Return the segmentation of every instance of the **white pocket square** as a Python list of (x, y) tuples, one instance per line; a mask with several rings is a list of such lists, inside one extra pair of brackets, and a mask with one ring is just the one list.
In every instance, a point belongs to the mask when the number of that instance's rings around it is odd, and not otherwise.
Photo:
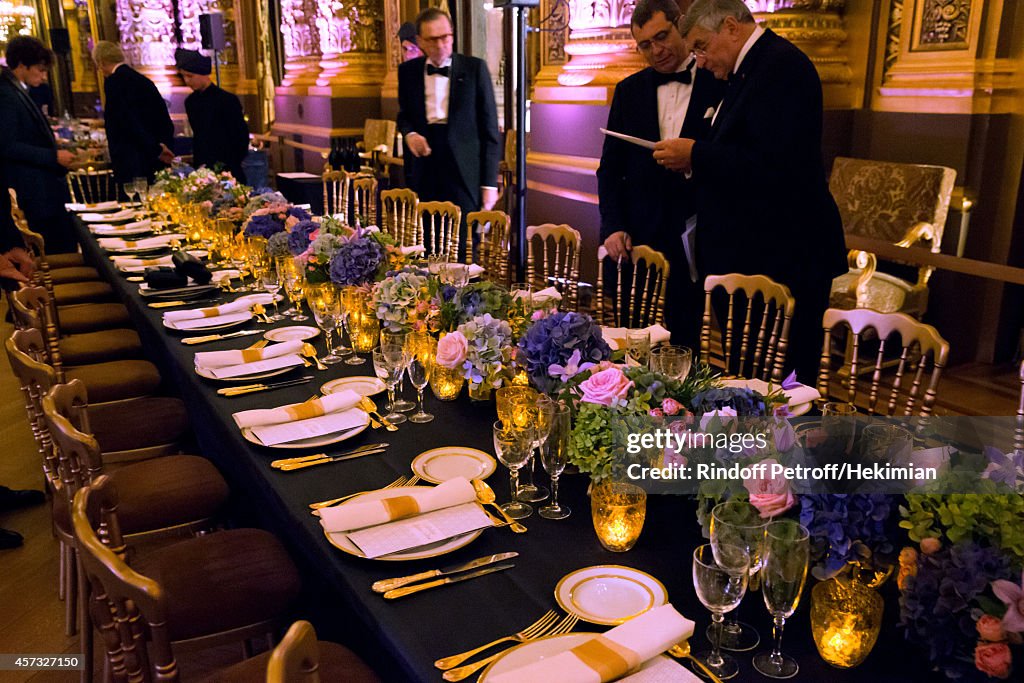
[(713, 107), (709, 107), (705, 113), (704, 118), (703, 116), (704, 119), (713, 118), (715, 114), (716, 110), (717, 109)]

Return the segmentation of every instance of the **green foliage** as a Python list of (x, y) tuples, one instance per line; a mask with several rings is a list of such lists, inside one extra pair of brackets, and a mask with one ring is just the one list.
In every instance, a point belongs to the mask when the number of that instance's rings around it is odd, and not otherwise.
[(918, 542), (925, 538), (945, 538), (952, 543), (970, 540), (999, 549), (1013, 557), (1016, 565), (1024, 564), (1024, 496), (997, 492), (1007, 490), (992, 481), (983, 480), (974, 486), (982, 493), (962, 494), (911, 494), (907, 496), (907, 504), (899, 509), (903, 518), (899, 526), (907, 531), (911, 540)]

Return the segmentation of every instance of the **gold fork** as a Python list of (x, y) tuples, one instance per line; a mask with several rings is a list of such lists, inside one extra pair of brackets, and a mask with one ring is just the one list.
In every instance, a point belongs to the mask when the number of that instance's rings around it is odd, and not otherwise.
[[(471, 664), (448, 670), (443, 675), (444, 679), (451, 682), (463, 680), (496, 659), (503, 655), (509, 649), (507, 648), (495, 654)], [(555, 626), (541, 635), (550, 636), (563, 635), (572, 631), (579, 620), (579, 617), (572, 615), (567, 615)]]
[(436, 660), (434, 666), (439, 669), (447, 670), (457, 666), (471, 657), (495, 645), (505, 642), (513, 642), (522, 643), (540, 636), (555, 624), (557, 620), (557, 612), (550, 610), (540, 618), (527, 627), (509, 636), (500, 638), (468, 651)]
[[(333, 499), (308, 504), (311, 510), (318, 510), (327, 507), (332, 507), (344, 501), (364, 493), (368, 493), (370, 491), (362, 491)], [(410, 477), (402, 476), (379, 490), (382, 490), (414, 485), (419, 481), (419, 476)]]

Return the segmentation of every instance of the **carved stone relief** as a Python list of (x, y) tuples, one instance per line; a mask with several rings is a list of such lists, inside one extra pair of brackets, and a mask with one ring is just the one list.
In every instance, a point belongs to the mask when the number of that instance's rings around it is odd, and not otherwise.
[(167, 19), (174, 16), (174, 8), (172, 0), (117, 0), (116, 13), (121, 44), (129, 63), (139, 66), (161, 67), (174, 64), (174, 51), (177, 45), (174, 33), (174, 24)]
[(919, 4), (919, 11), (914, 48), (921, 50), (966, 48), (968, 44), (968, 37), (970, 21), (971, 0), (922, 0)]

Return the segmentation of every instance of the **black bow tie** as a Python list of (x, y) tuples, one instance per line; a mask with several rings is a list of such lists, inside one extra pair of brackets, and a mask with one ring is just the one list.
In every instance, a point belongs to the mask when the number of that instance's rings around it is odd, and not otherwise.
[(672, 82), (676, 82), (686, 84), (690, 84), (692, 81), (692, 72), (686, 68), (685, 70), (672, 73), (667, 73), (655, 72), (654, 75), (656, 86), (660, 86)]
[(436, 67), (428, 63), (426, 72), (428, 76), (433, 75), (439, 75), (448, 78), (450, 77), (450, 66)]

